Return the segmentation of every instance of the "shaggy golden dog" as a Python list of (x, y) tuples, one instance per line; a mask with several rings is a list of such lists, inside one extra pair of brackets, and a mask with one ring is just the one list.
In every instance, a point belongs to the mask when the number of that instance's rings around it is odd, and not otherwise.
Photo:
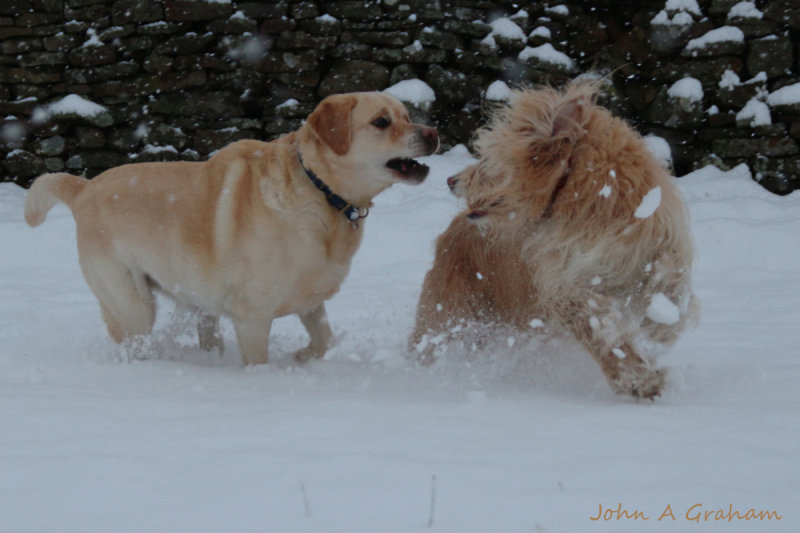
[(337, 292), (363, 236), (363, 219), (374, 196), (395, 183), (420, 183), (429, 169), (412, 158), (434, 153), (440, 143), (435, 129), (412, 123), (402, 102), (384, 93), (354, 93), (331, 96), (322, 101), (298, 130), (269, 143), (251, 140), (234, 142), (204, 162), (138, 163), (110, 169), (90, 181), (64, 173), (43, 175), (35, 181), (26, 199), (25, 219), (32, 226), (40, 225), (57, 200), (69, 205), (76, 222), (79, 259), (85, 279), (98, 300), (109, 333), (118, 343), (150, 333), (155, 319), (155, 289), (200, 312), (199, 339), (202, 348), (223, 347), (217, 328), (219, 315), (232, 318), (244, 364), (267, 363), (271, 320), (289, 314), (298, 314), (310, 337), (309, 345), (295, 354), (299, 361), (324, 355), (331, 335), (323, 303)]
[(489, 124), (478, 132), (475, 144), (480, 160), (447, 181), (455, 194), (464, 197), (468, 206), (437, 240), (434, 265), (425, 278), (410, 344), (423, 362), (429, 362), (453, 340), (473, 330), (465, 324), (486, 323), (528, 330), (543, 323), (578, 340), (599, 364), (614, 392), (651, 399), (661, 394), (666, 370), (655, 368), (653, 359), (660, 347), (671, 345), (696, 315), (696, 303), (689, 284), (694, 253), (685, 210), (673, 180), (648, 151), (641, 137), (622, 121), (595, 103), (595, 85), (575, 82), (564, 89), (516, 90), (509, 105), (495, 111)]

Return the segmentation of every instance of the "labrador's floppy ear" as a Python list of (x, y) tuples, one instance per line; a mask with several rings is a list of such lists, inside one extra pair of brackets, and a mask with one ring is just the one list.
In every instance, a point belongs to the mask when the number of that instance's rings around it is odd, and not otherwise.
[(335, 154), (340, 156), (345, 154), (349, 151), (352, 133), (351, 122), (351, 112), (356, 104), (356, 98), (351, 95), (335, 95), (324, 99), (308, 117), (307, 122), (318, 139), (330, 148)]

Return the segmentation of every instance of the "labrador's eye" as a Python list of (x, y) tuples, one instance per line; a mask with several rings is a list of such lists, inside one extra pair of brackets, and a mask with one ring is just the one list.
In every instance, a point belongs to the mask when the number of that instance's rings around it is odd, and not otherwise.
[(389, 127), (391, 123), (390, 119), (386, 117), (379, 117), (372, 122), (372, 125), (380, 129), (385, 129)]

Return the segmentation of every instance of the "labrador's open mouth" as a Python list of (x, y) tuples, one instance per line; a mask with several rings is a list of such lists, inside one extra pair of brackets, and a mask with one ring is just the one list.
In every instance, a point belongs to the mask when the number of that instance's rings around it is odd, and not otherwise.
[(396, 158), (388, 161), (386, 166), (394, 171), (402, 179), (413, 182), (419, 183), (425, 179), (429, 171), (429, 167), (413, 159), (407, 158)]

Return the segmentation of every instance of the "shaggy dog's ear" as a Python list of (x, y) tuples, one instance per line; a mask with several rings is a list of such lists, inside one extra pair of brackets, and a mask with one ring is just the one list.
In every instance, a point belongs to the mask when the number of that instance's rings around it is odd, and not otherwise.
[(591, 104), (591, 92), (577, 90), (568, 90), (563, 99), (556, 103), (553, 109), (551, 137), (557, 139), (570, 138), (568, 139), (575, 140), (584, 134), (585, 112), (587, 106)]
[(345, 154), (349, 151), (352, 133), (351, 122), (351, 113), (357, 102), (353, 95), (335, 95), (324, 99), (308, 117), (307, 122), (318, 139), (332, 150), (335, 154), (340, 156)]

